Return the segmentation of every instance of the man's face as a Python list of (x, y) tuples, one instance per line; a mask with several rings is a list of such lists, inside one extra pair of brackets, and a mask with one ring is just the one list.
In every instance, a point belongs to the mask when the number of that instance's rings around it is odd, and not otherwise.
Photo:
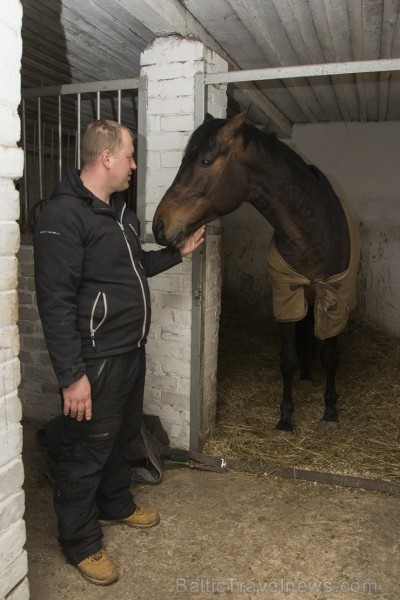
[(117, 151), (111, 155), (111, 159), (112, 163), (110, 173), (110, 180), (112, 191), (119, 192), (128, 189), (133, 171), (137, 168), (134, 158), (134, 147), (131, 135), (126, 129), (122, 129), (121, 134), (121, 144)]

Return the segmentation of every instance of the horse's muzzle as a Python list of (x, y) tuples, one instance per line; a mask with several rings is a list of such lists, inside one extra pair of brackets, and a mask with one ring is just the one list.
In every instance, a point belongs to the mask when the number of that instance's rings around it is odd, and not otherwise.
[(166, 246), (167, 242), (165, 238), (163, 221), (161, 219), (154, 223), (153, 224), (153, 232), (155, 240), (159, 245)]
[(183, 244), (185, 239), (185, 235), (184, 231), (179, 232), (173, 239), (168, 239), (166, 236), (165, 229), (163, 221), (160, 219), (155, 223), (153, 225), (153, 232), (156, 243), (162, 246), (166, 246), (172, 248), (179, 248)]

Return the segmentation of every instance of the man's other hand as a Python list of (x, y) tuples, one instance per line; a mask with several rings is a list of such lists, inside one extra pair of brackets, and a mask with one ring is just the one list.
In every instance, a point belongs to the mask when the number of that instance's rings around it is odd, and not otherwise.
[(62, 389), (64, 402), (63, 413), (66, 416), (70, 415), (70, 416), (78, 421), (86, 420), (90, 420), (92, 416), (92, 411), (91, 388), (90, 383), (86, 375), (84, 375), (79, 379), (68, 387)]

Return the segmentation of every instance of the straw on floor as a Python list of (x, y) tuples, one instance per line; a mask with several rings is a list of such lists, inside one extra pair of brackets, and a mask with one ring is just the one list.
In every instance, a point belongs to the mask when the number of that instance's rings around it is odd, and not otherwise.
[(277, 326), (274, 321), (253, 321), (246, 315), (237, 315), (235, 311), (225, 311), (221, 321), (218, 376), (218, 406), (215, 432), (204, 448), (204, 453), (261, 462), (281, 468), (292, 467), (400, 482), (400, 442), (399, 437), (400, 415), (400, 339), (389, 337), (360, 323), (351, 323), (339, 338), (340, 364), (337, 379), (337, 389), (339, 396), (340, 426), (329, 431), (321, 431), (320, 423), (323, 412), (324, 375), (318, 356), (315, 362), (313, 385), (307, 388), (296, 383), (294, 390), (295, 406), (294, 420), (295, 430), (293, 434), (276, 435), (274, 428), (278, 420), (281, 395), (281, 378), (279, 368), (279, 342)]

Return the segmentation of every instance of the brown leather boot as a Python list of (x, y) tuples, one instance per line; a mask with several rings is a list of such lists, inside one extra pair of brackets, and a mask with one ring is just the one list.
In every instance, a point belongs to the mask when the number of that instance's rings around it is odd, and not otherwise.
[(128, 517), (120, 519), (108, 520), (100, 520), (99, 523), (104, 526), (118, 524), (123, 524), (139, 528), (148, 528), (156, 526), (159, 523), (160, 519), (158, 512), (152, 509), (141, 507), (137, 507), (134, 513)]
[(77, 564), (77, 566), (82, 575), (89, 581), (97, 585), (108, 585), (114, 582), (118, 579), (118, 576), (116, 567), (104, 550), (100, 550)]

